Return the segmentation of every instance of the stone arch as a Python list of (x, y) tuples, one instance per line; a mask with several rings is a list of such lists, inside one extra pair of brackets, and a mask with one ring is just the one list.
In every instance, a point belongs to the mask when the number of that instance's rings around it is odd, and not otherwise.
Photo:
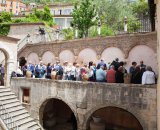
[(0, 44), (0, 49), (4, 55), (5, 59), (5, 66), (4, 64), (5, 69), (4, 84), (6, 86), (10, 86), (10, 77), (12, 72), (15, 71), (16, 67), (15, 65), (17, 64), (14, 62), (18, 60), (16, 58), (15, 60), (13, 53), (7, 46)]
[(37, 54), (38, 53), (32, 52), (27, 56), (27, 63), (31, 61), (32, 64), (38, 64), (39, 62), (39, 58)]
[(116, 59), (114, 58), (119, 58), (120, 61), (124, 61), (125, 60), (125, 56), (122, 50), (116, 47), (109, 47), (105, 49), (104, 50), (101, 55), (101, 58), (104, 59), (105, 62), (107, 63), (111, 62), (110, 63), (114, 60)]
[(4, 53), (7, 57), (7, 59), (14, 59), (14, 57), (12, 56), (15, 56), (11, 53), (13, 53), (9, 48), (4, 45), (0, 44), (0, 48)]
[(55, 56), (51, 51), (48, 51), (44, 52), (42, 56), (42, 60), (45, 64), (52, 63), (52, 64), (55, 63), (56, 59), (55, 60)]
[(66, 61), (70, 62), (68, 63), (73, 63), (75, 61), (75, 57), (72, 51), (68, 50), (64, 50), (60, 52), (59, 57), (60, 62), (63, 63)]
[(136, 46), (135, 46), (130, 50), (129, 55), (127, 61), (128, 65), (127, 63), (127, 68), (129, 68), (130, 67), (132, 62), (135, 61), (136, 61), (139, 66), (140, 61), (143, 60), (144, 62), (144, 64), (151, 66), (156, 73), (157, 73), (158, 67), (157, 58), (156, 54), (153, 49), (146, 45), (138, 45)]
[(66, 103), (68, 102), (63, 99), (59, 97), (53, 97), (55, 96), (46, 98), (42, 101), (41, 102), (38, 108), (39, 108), (39, 121), (42, 126), (43, 124), (43, 120), (42, 122), (43, 116), (43, 112), (48, 101), (52, 99), (59, 100), (66, 104), (71, 110), (73, 113), (75, 117), (77, 122), (77, 127), (78, 125), (78, 119), (77, 115), (76, 110), (73, 106), (72, 104), (68, 103)]
[(78, 59), (77, 58), (78, 63), (83, 64), (88, 64), (90, 60), (91, 61), (94, 61), (92, 62), (97, 63), (97, 55), (96, 51), (90, 48), (86, 48), (84, 49), (79, 52)]
[(140, 118), (140, 114), (136, 112), (135, 112), (134, 108), (122, 106), (121, 105), (109, 104), (100, 104), (102, 105), (98, 105), (89, 110), (86, 114), (85, 118), (86, 120), (84, 122), (83, 128), (86, 129), (87, 128), (87, 124), (90, 118), (94, 112), (100, 109), (108, 107), (114, 107), (122, 109), (132, 114), (139, 122), (143, 129), (144, 130), (147, 128), (147, 124), (146, 124), (144, 119), (141, 117)]

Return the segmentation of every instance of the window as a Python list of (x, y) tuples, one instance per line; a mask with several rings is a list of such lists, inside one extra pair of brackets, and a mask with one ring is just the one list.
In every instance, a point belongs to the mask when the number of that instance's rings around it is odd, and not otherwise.
[(62, 15), (62, 10), (59, 10), (59, 15)]
[(55, 15), (55, 10), (52, 9), (51, 12), (52, 15)]
[(16, 2), (16, 7), (18, 10), (18, 2)]
[(29, 104), (30, 102), (30, 89), (26, 88), (22, 88), (22, 102), (25, 103)]
[(64, 11), (64, 15), (70, 15), (72, 11), (71, 9), (65, 9)]

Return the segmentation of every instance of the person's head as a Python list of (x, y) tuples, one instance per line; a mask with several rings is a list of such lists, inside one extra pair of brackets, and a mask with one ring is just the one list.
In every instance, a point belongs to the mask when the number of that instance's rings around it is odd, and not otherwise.
[(121, 65), (118, 69), (119, 72), (123, 72), (123, 67)]
[(118, 62), (119, 60), (119, 58), (114, 58), (116, 59), (114, 60)]
[(140, 61), (140, 65), (143, 65), (143, 61)]
[(61, 61), (56, 61), (56, 64), (59, 64), (60, 62)]
[(151, 66), (147, 66), (146, 69), (148, 71), (152, 71), (152, 67)]
[(71, 67), (72, 67), (72, 63), (69, 63), (68, 66)]
[(87, 64), (84, 64), (84, 67), (87, 68)]
[(132, 66), (136, 66), (138, 64), (136, 62), (132, 62)]
[(51, 66), (51, 63), (48, 63), (47, 66)]
[(140, 72), (141, 71), (140, 66), (136, 66), (135, 71)]
[(73, 66), (76, 66), (77, 63), (75, 62), (74, 61)]
[(124, 66), (124, 62), (122, 60), (120, 63), (120, 66)]
[(101, 59), (101, 62), (104, 62), (104, 59)]
[(89, 63), (89, 66), (92, 66), (93, 64), (93, 62), (91, 60)]
[(40, 61), (40, 65), (43, 65), (43, 61)]
[(0, 67), (2, 67), (2, 64), (0, 64)]
[(68, 61), (66, 61), (62, 64), (65, 66), (69, 65), (68, 64)]
[(96, 67), (96, 63), (93, 63), (93, 66)]
[(103, 65), (99, 67), (102, 68), (100, 69), (104, 70), (104, 66)]
[(111, 64), (110, 69), (114, 70), (115, 68), (113, 64), (112, 66)]
[(79, 68), (81, 66), (78, 64), (76, 64), (76, 68)]

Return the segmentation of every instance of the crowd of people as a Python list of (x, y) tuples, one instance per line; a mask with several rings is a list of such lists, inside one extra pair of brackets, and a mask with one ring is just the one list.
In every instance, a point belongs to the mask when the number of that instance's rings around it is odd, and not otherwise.
[(156, 82), (156, 76), (154, 72), (150, 66), (145, 66), (142, 60), (138, 66), (136, 62), (133, 61), (128, 73), (126, 69), (125, 68), (125, 63), (121, 61), (120, 63), (118, 58), (116, 58), (112, 63), (108, 64), (105, 63), (103, 59), (101, 59), (101, 60), (97, 65), (90, 61), (88, 65), (86, 63), (82, 66), (75, 62), (72, 64), (67, 62), (67, 61), (62, 64), (64, 65), (61, 65), (59, 61), (56, 61), (56, 63), (52, 65), (53, 64), (49, 63), (45, 66), (42, 61), (37, 65), (33, 65), (30, 61), (28, 65), (26, 65), (18, 68), (16, 72), (16, 76), (18, 77), (22, 77), (27, 76), (27, 73), (30, 72), (32, 78), (43, 78), (61, 80), (83, 81), (99, 82), (116, 83), (123, 83), (144, 84), (155, 84)]

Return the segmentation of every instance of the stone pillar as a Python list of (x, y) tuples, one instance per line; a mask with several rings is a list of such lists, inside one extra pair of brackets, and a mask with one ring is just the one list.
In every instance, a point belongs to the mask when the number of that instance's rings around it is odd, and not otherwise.
[[(156, 26), (157, 34), (158, 45), (157, 46), (157, 51), (158, 55), (157, 53), (158, 57), (158, 67), (159, 77), (160, 75), (160, 0), (155, 0), (157, 8), (157, 22)], [(157, 130), (160, 130), (160, 78), (158, 79), (157, 94)]]
[(6, 87), (10, 86), (10, 80), (12, 71), (17, 71), (15, 70), (16, 68), (14, 64), (14, 60), (10, 59), (7, 61), (7, 69), (6, 78), (6, 82), (5, 86), (8, 86)]

